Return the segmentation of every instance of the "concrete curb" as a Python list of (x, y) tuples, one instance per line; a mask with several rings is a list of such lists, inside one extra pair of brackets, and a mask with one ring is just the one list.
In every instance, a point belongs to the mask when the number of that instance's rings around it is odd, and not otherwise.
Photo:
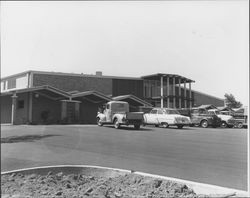
[[(210, 195), (213, 197), (219, 197), (219, 195), (231, 194), (235, 193), (235, 196), (240, 197), (250, 197), (250, 193), (247, 191), (243, 191), (235, 189), (218, 186), (209, 184), (195, 182), (176, 178), (163, 176), (152, 174), (141, 172), (134, 171), (133, 173), (139, 175), (152, 177), (161, 179), (170, 180), (179, 183), (183, 183), (194, 190), (195, 193), (199, 194)], [(57, 165), (55, 166), (44, 166), (28, 168), (20, 169), (9, 171), (1, 172), (1, 175), (6, 174), (18, 172), (22, 171), (38, 169), (67, 167), (88, 168), (93, 168), (111, 170), (123, 172), (127, 173), (131, 173), (131, 171), (130, 170), (114, 168), (100, 166), (86, 165)]]

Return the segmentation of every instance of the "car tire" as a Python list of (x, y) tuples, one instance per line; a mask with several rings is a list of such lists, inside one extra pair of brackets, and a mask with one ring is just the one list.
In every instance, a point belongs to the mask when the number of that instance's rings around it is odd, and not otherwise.
[(134, 128), (137, 130), (141, 129), (140, 128), (140, 124), (134, 124)]
[(114, 126), (117, 130), (118, 129), (120, 128), (120, 124), (117, 118), (116, 120), (115, 118), (114, 122)]
[(203, 120), (201, 123), (201, 127), (204, 128), (208, 128), (208, 121), (207, 120)]
[(220, 126), (222, 128), (227, 128), (228, 126), (226, 122), (224, 121), (223, 121)]
[(100, 118), (97, 118), (97, 125), (101, 127), (102, 126), (104, 125), (100, 122)]
[(162, 125), (164, 128), (168, 128), (169, 127), (168, 123), (162, 123)]
[(178, 125), (178, 127), (177, 125), (178, 129), (182, 129), (183, 127), (183, 125)]
[(159, 127), (159, 125), (155, 125), (155, 127)]
[(243, 123), (239, 122), (237, 126), (239, 127), (237, 128), (243, 128)]

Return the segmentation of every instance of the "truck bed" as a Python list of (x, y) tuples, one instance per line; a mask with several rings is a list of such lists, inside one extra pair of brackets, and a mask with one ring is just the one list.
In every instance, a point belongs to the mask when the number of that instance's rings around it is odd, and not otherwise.
[(131, 120), (143, 120), (143, 114), (145, 113), (141, 112), (127, 112), (126, 115), (126, 119)]

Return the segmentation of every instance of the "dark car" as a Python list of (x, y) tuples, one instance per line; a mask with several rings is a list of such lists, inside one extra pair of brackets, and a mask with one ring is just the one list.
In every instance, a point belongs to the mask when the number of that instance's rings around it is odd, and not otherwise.
[(221, 120), (214, 112), (210, 112), (207, 110), (203, 108), (195, 108), (191, 110), (191, 122), (193, 126), (196, 125), (200, 126), (204, 128), (208, 128), (206, 127), (211, 126), (215, 128), (220, 126), (221, 124)]

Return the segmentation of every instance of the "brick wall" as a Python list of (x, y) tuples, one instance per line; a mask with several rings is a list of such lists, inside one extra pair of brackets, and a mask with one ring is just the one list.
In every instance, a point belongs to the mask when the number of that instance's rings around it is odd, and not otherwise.
[(12, 100), (11, 96), (1, 96), (1, 102), (0, 100), (1, 106), (1, 123), (11, 123), (11, 116), (12, 104)]
[(113, 91), (112, 89), (113, 96), (126, 95), (131, 94), (143, 99), (143, 80), (139, 80), (121, 79), (113, 79)]
[(80, 123), (85, 124), (96, 124), (96, 118), (98, 110), (98, 107), (100, 107), (102, 103), (93, 103), (86, 100), (81, 100), (82, 103), (80, 105)]
[[(32, 123), (37, 124), (52, 124), (57, 123), (60, 121), (61, 117), (61, 102), (59, 101), (52, 100), (40, 95), (39, 96), (38, 98), (34, 97), (34, 93), (33, 95), (33, 99), (32, 118)], [(48, 112), (48, 118), (47, 122), (44, 122), (41, 116), (42, 112), (43, 112), (46, 111)]]
[(43, 74), (33, 74), (33, 86), (49, 85), (62, 90), (67, 91), (73, 91), (75, 90), (80, 91), (84, 91), (95, 90), (107, 95), (112, 94), (112, 79), (106, 78), (91, 77), (79, 76), (69, 76), (63, 75)]

